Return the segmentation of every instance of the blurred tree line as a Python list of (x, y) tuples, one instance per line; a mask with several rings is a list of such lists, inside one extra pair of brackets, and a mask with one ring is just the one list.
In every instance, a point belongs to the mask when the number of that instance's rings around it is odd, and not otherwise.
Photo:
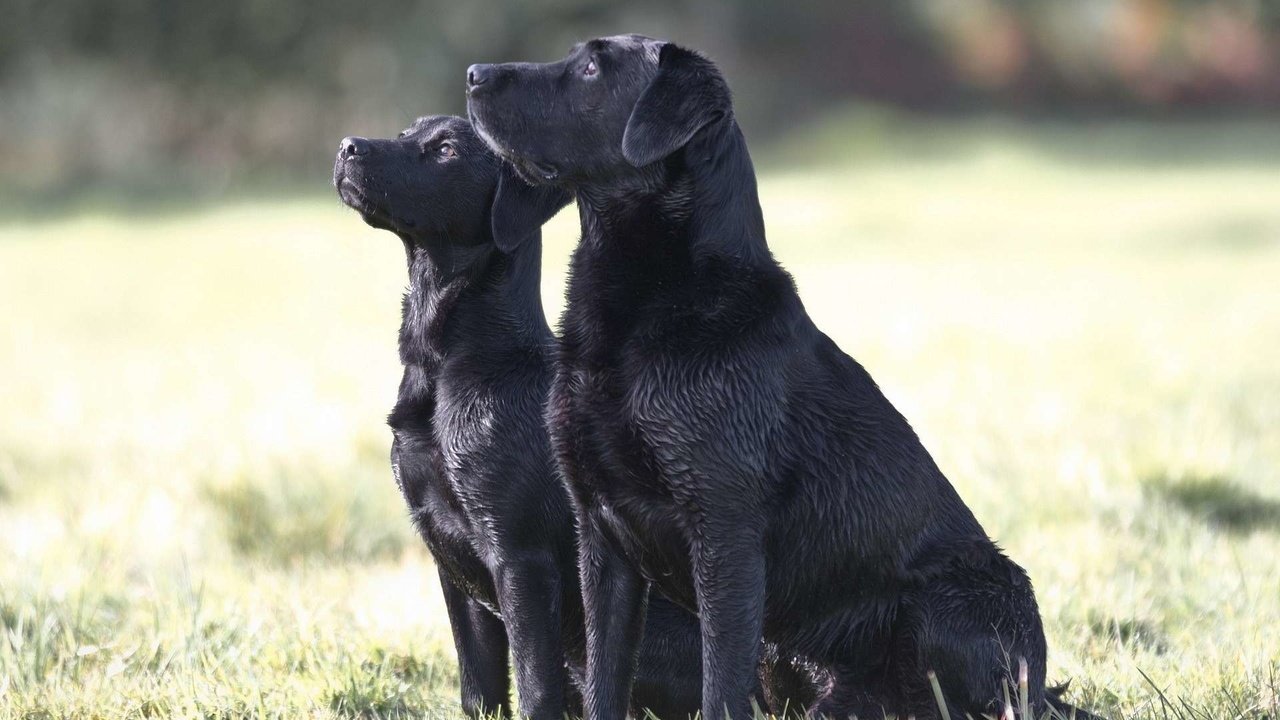
[(703, 50), (724, 66), (735, 89), (740, 116), (754, 138), (784, 132), (830, 106), (858, 99), (936, 113), (998, 110), (1023, 114), (1271, 112), (1280, 107), (1280, 0), (729, 0), (632, 2), (569, 0), (373, 0), (2, 0), (0, 34), (0, 188), (41, 195), (66, 194), (105, 183), (140, 189), (178, 187), (216, 191), (241, 177), (323, 181), (338, 139), (346, 134), (391, 135), (419, 113), (463, 113), (463, 71), (470, 62), (558, 58), (574, 41), (594, 35), (633, 31), (676, 40)]

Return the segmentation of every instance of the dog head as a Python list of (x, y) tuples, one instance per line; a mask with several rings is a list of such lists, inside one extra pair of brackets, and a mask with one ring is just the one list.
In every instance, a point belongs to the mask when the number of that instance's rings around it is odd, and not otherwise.
[(348, 137), (341, 141), (335, 162), (333, 180), (341, 201), (358, 212), (370, 226), (394, 232), (407, 242), (430, 247), (438, 244), (477, 245), (493, 242), (503, 251), (510, 251), (534, 233), (570, 199), (566, 193), (552, 188), (533, 188), (519, 178), (495, 156), (477, 136), (467, 120), (448, 116), (422, 116), (395, 138), (383, 139)]
[(701, 55), (673, 44), (633, 34), (595, 39), (575, 46), (565, 59), (550, 63), (514, 63), (471, 66), (467, 77), (469, 113), (479, 135), (531, 183), (603, 183), (633, 175), (680, 150), (703, 128), (732, 118), (730, 91), (717, 67)]

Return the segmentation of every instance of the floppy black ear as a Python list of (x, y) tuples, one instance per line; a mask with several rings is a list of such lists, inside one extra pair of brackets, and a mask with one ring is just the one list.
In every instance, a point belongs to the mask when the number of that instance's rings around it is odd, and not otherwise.
[(658, 74), (640, 96), (627, 123), (622, 142), (623, 155), (632, 166), (642, 167), (669, 155), (682, 147), (703, 127), (732, 113), (731, 93), (722, 75), (711, 61), (692, 51), (667, 43), (660, 49)]
[(491, 223), (493, 238), (498, 249), (508, 254), (537, 232), (545, 222), (552, 217), (572, 199), (570, 194), (562, 188), (548, 185), (531, 186), (518, 176), (505, 162), (499, 172), (499, 179), (491, 211)]

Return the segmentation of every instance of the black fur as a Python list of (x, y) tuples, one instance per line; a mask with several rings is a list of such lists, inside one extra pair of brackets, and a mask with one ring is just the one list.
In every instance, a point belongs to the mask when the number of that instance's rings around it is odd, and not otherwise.
[(628, 673), (648, 583), (700, 615), (703, 644), (703, 716), (744, 718), (761, 643), (790, 665), (800, 693), (817, 692), (807, 709), (836, 717), (937, 716), (926, 672), (936, 670), (952, 714), (993, 712), (1020, 657), (1028, 662), (1032, 706), (1045, 707), (1045, 641), (1030, 579), (993, 544), (911, 429), (862, 368), (811, 323), (792, 281), (767, 248), (754, 171), (723, 77), (709, 60), (682, 48), (634, 35), (585, 42), (557, 63), (474, 66), (469, 73), (469, 111), (479, 134), (532, 181), (575, 191), (584, 234), (574, 256), (549, 415), (552, 439), (578, 514), (588, 650), (586, 718), (616, 720), (626, 712)]
[[(540, 720), (560, 720), (565, 712), (579, 713), (585, 661), (585, 642), (570, 499), (556, 473), (542, 413), (550, 381), (554, 341), (543, 314), (539, 289), (541, 224), (569, 201), (569, 194), (554, 188), (532, 188), (505, 168), (460, 117), (422, 117), (396, 139), (346, 138), (335, 161), (334, 182), (340, 196), (372, 225), (395, 233), (404, 241), (411, 285), (404, 301), (399, 345), (404, 372), (396, 405), (388, 420), (395, 434), (391, 457), (395, 476), (419, 530), (437, 562), (459, 660), (463, 709), (470, 715), (499, 712), (509, 716), (508, 648), (513, 658), (521, 714)], [(674, 719), (694, 713), (700, 704), (699, 639), (696, 617), (669, 602), (655, 597), (643, 643), (634, 705)]]

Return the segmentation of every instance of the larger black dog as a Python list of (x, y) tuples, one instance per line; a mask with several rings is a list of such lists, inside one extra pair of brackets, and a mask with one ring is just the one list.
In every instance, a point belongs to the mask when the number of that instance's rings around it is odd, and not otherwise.
[(767, 248), (753, 167), (722, 76), (711, 62), (689, 50), (634, 35), (585, 42), (559, 63), (475, 65), (468, 72), (470, 114), (479, 134), (531, 181), (575, 190), (584, 234), (574, 256), (559, 359), (549, 410), (552, 436), (579, 512), (582, 575), (588, 626), (587, 718), (615, 720), (625, 713), (628, 672), (642, 623), (644, 590), (648, 582), (701, 615), (704, 718), (745, 717), (762, 635), (785, 655), (821, 669), (821, 696), (811, 709), (836, 717), (880, 717), (883, 710), (925, 718), (938, 714), (926, 673), (935, 670), (953, 714), (998, 710), (1004, 680), (1025, 660), (1034, 708), (1044, 707), (1045, 642), (1033, 590), (1025, 571), (1001, 554), (933, 461), (911, 428), (861, 367), (812, 324), (791, 281)]
[[(464, 711), (509, 714), (508, 648), (513, 656), (521, 714), (540, 720), (560, 720), (566, 711), (580, 712), (574, 686), (581, 684), (586, 655), (571, 501), (557, 477), (542, 413), (551, 377), (552, 336), (543, 313), (539, 288), (542, 223), (570, 200), (566, 192), (550, 188), (533, 190), (509, 172), (459, 117), (425, 117), (394, 139), (345, 138), (335, 161), (334, 182), (342, 199), (375, 227), (391, 230), (404, 241), (411, 285), (404, 300), (399, 352), (405, 369), (390, 424), (394, 431), (392, 466), (414, 520), (437, 563), (458, 654)], [(643, 645), (634, 705), (673, 719), (695, 713), (700, 703), (699, 638), (696, 617), (668, 602), (655, 597)]]

